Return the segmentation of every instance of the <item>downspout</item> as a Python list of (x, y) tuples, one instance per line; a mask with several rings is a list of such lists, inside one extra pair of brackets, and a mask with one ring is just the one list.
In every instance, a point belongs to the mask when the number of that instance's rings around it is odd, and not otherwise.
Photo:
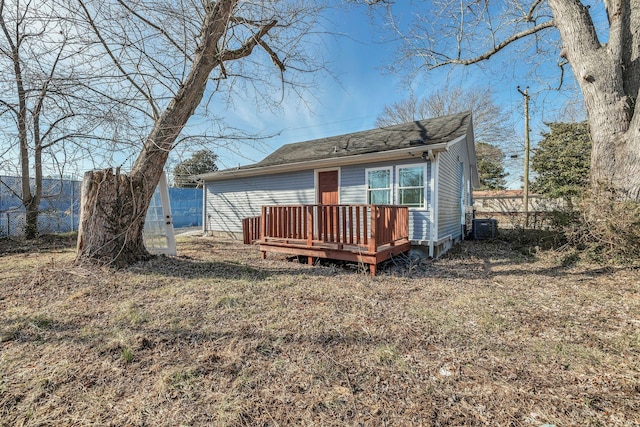
[(430, 221), (429, 257), (434, 259), (435, 250), (434, 246), (438, 236), (437, 228), (438, 226), (438, 217), (437, 213), (438, 205), (438, 196), (439, 174), (439, 156), (429, 150), (430, 160), (433, 156), (431, 171), (431, 198)]

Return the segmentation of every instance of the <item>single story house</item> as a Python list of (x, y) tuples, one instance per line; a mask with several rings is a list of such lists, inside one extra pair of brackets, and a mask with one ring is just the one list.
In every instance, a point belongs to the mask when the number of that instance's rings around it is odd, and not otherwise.
[(479, 187), (471, 112), (452, 115), (285, 145), (255, 164), (203, 174), (196, 177), (203, 182), (204, 201), (203, 226), (205, 233), (240, 236), (242, 232), (242, 218), (260, 215), (262, 205), (358, 204), (401, 205), (409, 206), (409, 238), (412, 244), (427, 246), (431, 257), (439, 256), (470, 232), (473, 202), (471, 189)]

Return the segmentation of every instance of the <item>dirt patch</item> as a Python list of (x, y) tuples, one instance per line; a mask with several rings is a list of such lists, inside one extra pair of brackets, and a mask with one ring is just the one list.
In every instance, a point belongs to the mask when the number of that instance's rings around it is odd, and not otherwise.
[(555, 250), (526, 255), (503, 242), (464, 242), (444, 258), (429, 262), (415, 258), (392, 260), (375, 279), (354, 267), (335, 264), (309, 266), (273, 256), (262, 262), (256, 249), (230, 240), (181, 236), (178, 241), (178, 257), (158, 257), (122, 271), (74, 267), (72, 249), (4, 254), (0, 266), (2, 294), (0, 298), (0, 425), (208, 425), (219, 426), (265, 425), (479, 425), (636, 426), (640, 421), (640, 271), (563, 261), (567, 254)]

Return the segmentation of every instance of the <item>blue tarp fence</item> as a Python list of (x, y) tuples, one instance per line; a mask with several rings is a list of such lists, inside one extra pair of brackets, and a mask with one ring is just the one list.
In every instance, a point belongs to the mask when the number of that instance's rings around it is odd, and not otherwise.
[(203, 204), (203, 194), (202, 189), (192, 188), (169, 188), (169, 196), (174, 224), (174, 228), (193, 227), (202, 226)]
[[(80, 189), (81, 181), (69, 179), (54, 179), (44, 178), (43, 183), (43, 196), (40, 206), (40, 213), (38, 219), (38, 229), (41, 234), (49, 233), (74, 231), (78, 229), (80, 205)], [(21, 202), (21, 185), (19, 177), (5, 176), (0, 176), (0, 237), (13, 236), (20, 236), (24, 234), (25, 210)], [(189, 188), (170, 188), (169, 193), (174, 223), (174, 227), (178, 228), (202, 225), (202, 190)]]

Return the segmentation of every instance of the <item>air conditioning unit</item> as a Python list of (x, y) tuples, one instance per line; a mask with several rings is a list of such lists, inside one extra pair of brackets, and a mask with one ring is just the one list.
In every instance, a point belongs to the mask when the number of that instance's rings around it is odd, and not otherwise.
[(497, 219), (473, 219), (473, 238), (476, 240), (481, 240), (493, 238), (496, 236), (497, 230)]

